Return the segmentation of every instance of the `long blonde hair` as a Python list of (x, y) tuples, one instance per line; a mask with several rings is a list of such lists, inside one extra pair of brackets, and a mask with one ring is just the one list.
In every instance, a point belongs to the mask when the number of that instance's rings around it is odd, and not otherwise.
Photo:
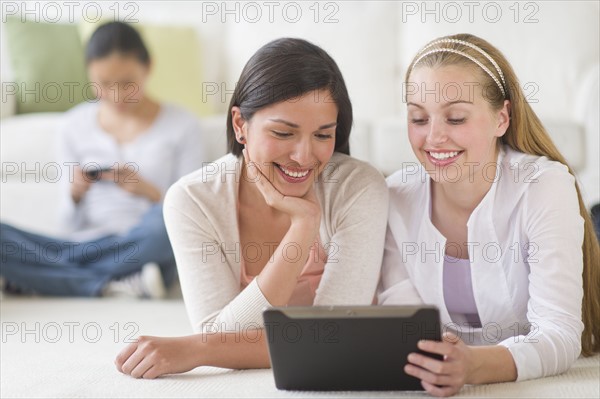
[[(574, 177), (573, 171), (555, 145), (539, 119), (526, 100), (514, 71), (502, 53), (488, 42), (476, 36), (468, 34), (458, 34), (434, 39), (419, 53), (415, 57), (408, 68), (405, 79), (406, 86), (413, 68), (418, 60), (418, 66), (438, 67), (452, 65), (463, 65), (474, 70), (479, 76), (479, 81), (485, 89), (485, 96), (494, 111), (503, 108), (505, 98), (509, 100), (511, 121), (507, 130), (500, 140), (500, 144), (505, 144), (517, 151), (538, 156), (544, 156), (551, 160), (563, 163)], [(584, 204), (577, 181), (575, 185), (579, 202), (580, 212), (584, 220), (583, 261), (583, 286), (582, 319), (584, 326), (582, 337), (582, 355), (589, 356), (600, 351), (600, 295), (600, 249), (591, 218)], [(463, 42), (477, 46), (490, 56), (497, 65), (475, 48)], [(458, 52), (446, 51), (434, 51), (439, 48), (450, 49)]]

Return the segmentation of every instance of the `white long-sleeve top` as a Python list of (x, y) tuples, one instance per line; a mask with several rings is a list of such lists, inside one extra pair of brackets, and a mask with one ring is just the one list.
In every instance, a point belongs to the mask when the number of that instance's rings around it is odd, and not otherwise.
[[(255, 278), (245, 289), (241, 290), (240, 265), (244, 248), (240, 248), (237, 214), (237, 200), (242, 164), (242, 159), (229, 154), (180, 179), (168, 190), (164, 204), (164, 214), (167, 230), (174, 250), (187, 312), (195, 332), (236, 331), (263, 326), (262, 310), (270, 304), (262, 293)], [(335, 152), (321, 175), (314, 183), (315, 193), (322, 207), (320, 238), (328, 257), (313, 305), (371, 305), (376, 289), (382, 260), (388, 205), (388, 192), (382, 174), (366, 163)]]
[(507, 347), (513, 356), (517, 369), (519, 381), (561, 373), (569, 369), (581, 352), (582, 316), (583, 220), (581, 216), (573, 177), (562, 164), (540, 157), (520, 153), (506, 147), (501, 150), (497, 161), (499, 171), (489, 191), (471, 215), (467, 223), (473, 293), (483, 328), (472, 328), (458, 320), (452, 320), (445, 306), (443, 288), (443, 267), (446, 239), (433, 225), (430, 218), (431, 200), (430, 178), (424, 170), (402, 170), (387, 178), (390, 193), (390, 212), (378, 298), (379, 304), (433, 304), (439, 307), (442, 324), (451, 331), (457, 331), (466, 343), (484, 345), (499, 344)]
[(98, 122), (99, 102), (81, 104), (66, 113), (61, 127), (59, 143), (59, 152), (64, 172), (61, 177), (62, 207), (61, 213), (62, 229), (66, 237), (79, 240), (93, 239), (103, 235), (124, 233), (138, 223), (141, 217), (152, 205), (149, 199), (129, 193), (112, 181), (95, 181), (78, 204), (73, 203), (70, 193), (70, 183), (75, 165), (85, 170), (97, 167), (132, 166), (142, 178), (150, 182), (164, 194), (177, 179), (199, 168), (206, 159), (204, 155), (205, 151), (197, 117), (180, 107), (170, 104), (162, 104), (159, 113), (151, 126), (132, 141), (124, 144), (119, 144), (112, 136), (102, 129)]

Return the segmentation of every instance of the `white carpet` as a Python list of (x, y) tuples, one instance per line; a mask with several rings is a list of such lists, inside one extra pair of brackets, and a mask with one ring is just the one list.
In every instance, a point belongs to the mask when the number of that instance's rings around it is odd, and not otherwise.
[[(5, 297), (0, 304), (2, 331), (0, 375), (0, 398), (28, 397), (141, 397), (225, 397), (229, 398), (242, 397), (374, 397), (429, 396), (419, 392), (289, 392), (276, 390), (270, 369), (237, 371), (213, 368), (200, 368), (186, 374), (164, 377), (154, 380), (135, 380), (116, 371), (112, 361), (123, 346), (126, 334), (171, 336), (191, 334), (182, 300), (146, 301), (115, 299), (53, 299)], [(600, 398), (600, 356), (591, 358), (580, 359), (568, 373), (558, 376), (534, 381), (465, 387), (457, 397), (581, 397)]]

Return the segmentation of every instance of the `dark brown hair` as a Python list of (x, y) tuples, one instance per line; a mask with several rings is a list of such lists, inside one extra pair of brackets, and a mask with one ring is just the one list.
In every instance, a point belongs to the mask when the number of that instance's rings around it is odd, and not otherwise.
[(87, 44), (85, 54), (85, 60), (87, 65), (94, 60), (103, 58), (108, 56), (115, 52), (133, 56), (142, 64), (146, 66), (150, 65), (150, 55), (139, 33), (131, 26), (122, 22), (117, 21), (104, 24), (96, 29), (90, 38)]
[(310, 91), (328, 89), (338, 108), (337, 126), (335, 136), (335, 151), (350, 155), (349, 137), (353, 120), (352, 105), (341, 73), (335, 61), (321, 48), (305, 40), (290, 38), (281, 38), (268, 43), (259, 49), (250, 59), (245, 66), (238, 81), (229, 105), (227, 119), (227, 131), (228, 151), (237, 156), (241, 156), (243, 147), (237, 142), (232, 123), (231, 109), (235, 106), (239, 107), (244, 120), (249, 121), (255, 112), (272, 104), (299, 97)]

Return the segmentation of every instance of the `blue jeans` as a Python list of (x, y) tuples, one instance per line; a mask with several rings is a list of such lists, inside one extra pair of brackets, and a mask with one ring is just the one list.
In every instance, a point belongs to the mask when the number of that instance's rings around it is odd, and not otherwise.
[(112, 280), (141, 271), (143, 265), (149, 262), (155, 262), (159, 264), (165, 284), (168, 287), (176, 277), (176, 268), (174, 256), (165, 228), (162, 211), (162, 204), (156, 204), (143, 216), (141, 221), (124, 235), (111, 235), (88, 241), (75, 242), (29, 233), (9, 225), (0, 223), (0, 274), (9, 282), (24, 290), (30, 290), (43, 295), (74, 296), (99, 296), (105, 284)]

